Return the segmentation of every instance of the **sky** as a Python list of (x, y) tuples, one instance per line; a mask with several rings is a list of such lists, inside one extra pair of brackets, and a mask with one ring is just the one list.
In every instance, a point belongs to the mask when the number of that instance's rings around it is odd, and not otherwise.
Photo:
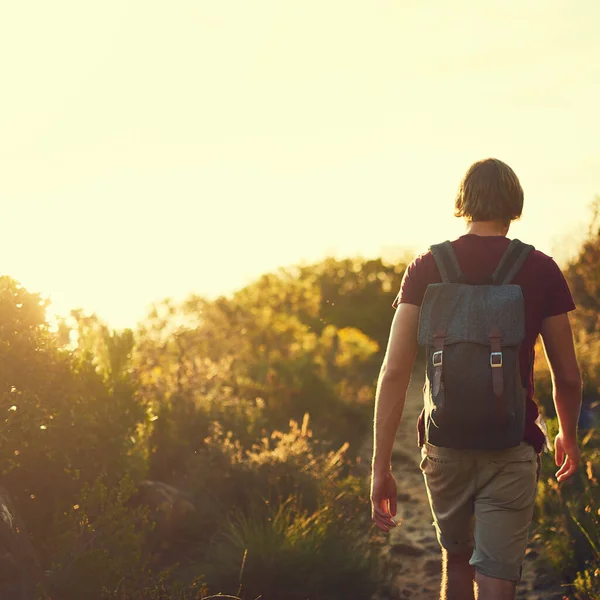
[(563, 262), (575, 249), (589, 222), (591, 201), (600, 193), (600, 3), (595, 0), (562, 1), (392, 0), (174, 0), (35, 1), (3, 2), (0, 8), (0, 76), (0, 274), (8, 274), (30, 289), (48, 295), (60, 314), (80, 306), (118, 328), (134, 325), (146, 315), (150, 303), (169, 297), (228, 294), (276, 267), (320, 260), (326, 256), (391, 256), (404, 249), (420, 253), (433, 243), (461, 235), (465, 224), (453, 217), (453, 201), (459, 181), (471, 162), (491, 155), (508, 163), (517, 172), (525, 192), (525, 214), (510, 232)]

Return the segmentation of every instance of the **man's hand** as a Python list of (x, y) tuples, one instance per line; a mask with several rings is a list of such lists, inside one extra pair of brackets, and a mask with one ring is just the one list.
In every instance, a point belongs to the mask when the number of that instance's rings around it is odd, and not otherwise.
[(556, 465), (560, 467), (556, 473), (557, 481), (562, 482), (569, 478), (578, 470), (580, 459), (580, 451), (577, 440), (568, 440), (564, 438), (562, 431), (559, 431), (555, 439), (555, 459)]
[(554, 391), (554, 400), (559, 426), (559, 432), (555, 439), (555, 451), (556, 465), (560, 467), (556, 473), (557, 481), (562, 482), (572, 476), (578, 469), (580, 458), (580, 452), (577, 441), (577, 426), (580, 413), (582, 398), (582, 381), (575, 353), (572, 331), (567, 313), (544, 319), (542, 326), (542, 337), (546, 354), (551, 372)]
[(395, 479), (391, 472), (387, 471), (382, 473), (373, 472), (371, 482), (371, 499), (372, 519), (376, 526), (386, 533), (392, 528), (396, 527), (397, 524), (392, 517), (396, 516), (397, 506), (397, 488)]

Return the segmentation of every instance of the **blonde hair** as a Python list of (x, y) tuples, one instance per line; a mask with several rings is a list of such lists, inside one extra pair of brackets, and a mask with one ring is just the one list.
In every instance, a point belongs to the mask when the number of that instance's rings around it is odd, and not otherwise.
[(468, 221), (501, 221), (508, 225), (522, 215), (524, 196), (520, 182), (513, 170), (507, 165), (498, 159), (488, 158), (475, 163), (468, 169), (459, 186), (455, 203), (455, 217), (465, 217)]

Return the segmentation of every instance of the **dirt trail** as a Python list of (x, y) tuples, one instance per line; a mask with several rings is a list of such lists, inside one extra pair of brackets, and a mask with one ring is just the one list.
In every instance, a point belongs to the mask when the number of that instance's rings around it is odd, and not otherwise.
[[(381, 546), (383, 573), (380, 587), (373, 600), (409, 599), (414, 600), (434, 600), (438, 598), (441, 567), (441, 556), (435, 533), (422, 474), (419, 468), (420, 452), (416, 442), (416, 423), (423, 404), (422, 393), (423, 377), (420, 368), (412, 379), (402, 420), (395, 443), (392, 460), (392, 466), (398, 487), (398, 526), (387, 535), (380, 533), (373, 536), (373, 543)], [(517, 591), (517, 598), (521, 600), (548, 600), (557, 596), (540, 591), (533, 591), (534, 571), (532, 561), (527, 559), (524, 566), (523, 579)], [(364, 453), (366, 459), (370, 460), (372, 448), (368, 446)]]

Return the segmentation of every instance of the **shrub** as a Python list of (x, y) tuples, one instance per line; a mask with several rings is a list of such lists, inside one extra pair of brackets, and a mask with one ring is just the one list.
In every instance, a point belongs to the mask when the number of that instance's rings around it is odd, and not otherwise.
[(140, 585), (150, 578), (143, 550), (145, 539), (152, 527), (147, 507), (129, 507), (128, 503), (135, 490), (133, 482), (126, 477), (114, 488), (110, 489), (99, 479), (91, 485), (85, 485), (81, 492), (81, 499), (55, 524), (56, 532), (53, 538), (52, 554), (54, 561), (49, 573), (49, 588), (64, 600), (87, 598), (91, 600), (102, 597), (117, 590), (124, 583)]
[(359, 524), (339, 520), (335, 505), (325, 507), (312, 513), (300, 510), (292, 498), (265, 513), (260, 509), (248, 515), (240, 513), (231, 518), (229, 525), (213, 544), (208, 563), (209, 578), (217, 588), (239, 593), (244, 598), (252, 598), (302, 600), (309, 597), (321, 600), (360, 599), (370, 597), (374, 591), (374, 562), (365, 551), (364, 540)]
[[(598, 599), (597, 582), (593, 581), (600, 569), (600, 488), (594, 467), (600, 459), (600, 442), (597, 438), (594, 413), (600, 399), (600, 337), (598, 331), (598, 295), (600, 279), (597, 265), (600, 254), (599, 203), (597, 199), (591, 227), (578, 255), (565, 270), (578, 308), (571, 318), (578, 358), (583, 379), (583, 423), (588, 429), (582, 429), (582, 469), (569, 481), (559, 486), (554, 477), (556, 467), (551, 459), (544, 461), (538, 497), (534, 540), (541, 546), (541, 561), (550, 567), (560, 580), (570, 586), (577, 599)], [(544, 361), (536, 361), (536, 389), (545, 417), (553, 417), (554, 411), (550, 373)], [(557, 431), (557, 421), (551, 418), (547, 421), (552, 439)]]
[[(567, 584), (580, 594), (577, 598), (584, 600), (596, 598), (587, 594), (586, 587), (589, 575), (600, 568), (600, 486), (594, 468), (600, 458), (600, 450), (593, 439), (594, 431), (583, 440), (582, 469), (568, 482), (559, 486), (554, 477), (556, 466), (549, 456), (544, 463), (540, 480), (536, 511), (534, 540), (541, 549), (541, 563), (551, 569), (561, 583)], [(551, 434), (556, 432), (556, 420), (549, 421)]]
[[(48, 599), (203, 599), (212, 590), (230, 588), (239, 578), (239, 552), (248, 549), (242, 596), (255, 592), (277, 597), (309, 590), (320, 598), (365, 597), (373, 590), (373, 562), (364, 547), (368, 490), (355, 472), (352, 457), (369, 427), (373, 386), (371, 368), (378, 345), (349, 323), (312, 330), (306, 319), (317, 318), (322, 296), (309, 279), (267, 278), (233, 296), (210, 302), (194, 297), (178, 307), (167, 301), (135, 335), (130, 331), (112, 332), (95, 318), (78, 311), (54, 333), (45, 319), (46, 304), (7, 277), (0, 279), (0, 400), (6, 416), (2, 425), (1, 476), (26, 524), (47, 579)], [(149, 554), (152, 525), (148, 508), (135, 505), (135, 482), (149, 476), (192, 492), (197, 509), (161, 546), (160, 560)], [(363, 282), (374, 294), (388, 279), (378, 279), (378, 265)], [(309, 410), (317, 436), (309, 429)]]

